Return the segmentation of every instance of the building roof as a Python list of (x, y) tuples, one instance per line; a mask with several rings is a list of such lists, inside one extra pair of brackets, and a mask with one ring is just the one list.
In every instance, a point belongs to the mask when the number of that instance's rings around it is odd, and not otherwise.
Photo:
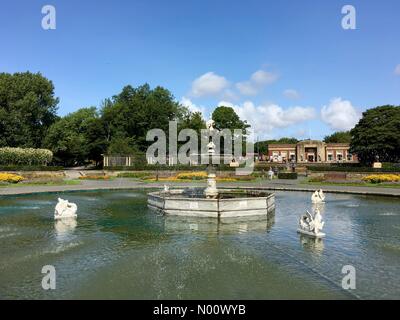
[(327, 143), (326, 146), (329, 147), (348, 147), (351, 145), (348, 143)]
[(277, 148), (296, 148), (296, 144), (269, 144), (268, 147), (268, 149)]

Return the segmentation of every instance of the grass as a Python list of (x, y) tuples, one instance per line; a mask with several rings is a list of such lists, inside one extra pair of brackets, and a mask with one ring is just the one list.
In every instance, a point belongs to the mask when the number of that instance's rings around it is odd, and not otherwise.
[(18, 183), (0, 184), (0, 188), (7, 188), (22, 187), (41, 186), (53, 186), (72, 185), (78, 185), (82, 183), (78, 180), (64, 180), (56, 181), (52, 180), (54, 181), (42, 181), (23, 183)]
[(321, 181), (311, 182), (307, 180), (304, 180), (300, 182), (301, 184), (314, 185), (320, 185), (325, 186), (323, 185), (330, 186), (345, 186), (364, 187), (385, 188), (400, 188), (400, 184), (380, 183), (376, 183), (356, 182), (331, 182)]

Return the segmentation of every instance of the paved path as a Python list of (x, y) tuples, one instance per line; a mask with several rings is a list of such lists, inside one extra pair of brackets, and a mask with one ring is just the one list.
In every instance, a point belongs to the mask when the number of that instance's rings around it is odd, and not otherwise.
[[(118, 178), (107, 181), (96, 181), (84, 180), (78, 185), (42, 186), (23, 186), (6, 188), (1, 186), (0, 191), (0, 195), (16, 195), (49, 192), (60, 192), (69, 191), (92, 190), (135, 189), (148, 188), (161, 188), (166, 184), (173, 187), (188, 187), (189, 185), (196, 186), (205, 186), (205, 182), (181, 183), (169, 182), (155, 183), (143, 182), (138, 180)], [(270, 181), (250, 182), (222, 183), (218, 183), (218, 186), (223, 187), (260, 188), (268, 190), (299, 191), (313, 192), (317, 189), (321, 188), (326, 192), (359, 194), (370, 195), (384, 195), (398, 197), (400, 198), (400, 188), (359, 187), (351, 186), (335, 186), (321, 185), (323, 186), (313, 185), (301, 184), (299, 180), (277, 180)]]

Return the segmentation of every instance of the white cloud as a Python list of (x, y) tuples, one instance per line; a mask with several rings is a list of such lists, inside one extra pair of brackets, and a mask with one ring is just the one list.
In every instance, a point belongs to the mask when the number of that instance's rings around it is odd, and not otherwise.
[(262, 70), (258, 70), (251, 75), (250, 80), (236, 83), (236, 87), (239, 92), (243, 95), (253, 96), (257, 94), (264, 86), (271, 84), (277, 80), (278, 79), (278, 75), (274, 73)]
[[(221, 99), (233, 101), (238, 100), (237, 93), (248, 96), (256, 95), (262, 88), (274, 82), (278, 79), (278, 75), (275, 73), (262, 70), (258, 70), (251, 75), (249, 80), (236, 83), (234, 88), (232, 88), (231, 83), (224, 77), (214, 73), (215, 72), (208, 72), (195, 79), (192, 84), (189, 96), (197, 98), (202, 97), (218, 97)], [(235, 88), (238, 92), (231, 90)]]
[(258, 70), (252, 74), (251, 79), (252, 82), (257, 85), (266, 85), (270, 84), (274, 82), (278, 79), (278, 75), (274, 73), (265, 71), (263, 70)]
[(294, 100), (300, 99), (300, 95), (296, 90), (292, 89), (286, 89), (283, 93), (285, 97), (289, 99)]
[(180, 103), (184, 106), (185, 106), (192, 112), (201, 112), (204, 119), (205, 113), (205, 107), (203, 106), (198, 106), (194, 103), (188, 98), (184, 97), (182, 97)]
[(191, 95), (195, 97), (216, 96), (220, 95), (229, 85), (229, 82), (222, 76), (220, 76), (212, 72), (209, 72), (202, 75), (193, 81), (191, 91)]
[(278, 105), (274, 104), (268, 104), (255, 106), (253, 102), (249, 101), (244, 102), (242, 105), (235, 105), (226, 101), (221, 101), (218, 105), (231, 106), (242, 120), (246, 120), (251, 126), (250, 131), (251, 129), (253, 135), (258, 135), (262, 137), (265, 137), (271, 134), (276, 128), (284, 128), (315, 118), (315, 110), (310, 107), (303, 107), (297, 106), (284, 109)]
[(398, 64), (395, 69), (394, 72), (395, 74), (400, 76), (400, 64)]
[(250, 81), (246, 81), (244, 82), (240, 82), (236, 84), (236, 87), (242, 95), (254, 96), (255, 95), (258, 93), (258, 88), (256, 88)]
[(222, 95), (222, 99), (231, 101), (235, 101), (239, 99), (236, 93), (230, 89), (226, 89), (226, 91), (225, 89)]
[(337, 130), (344, 131), (352, 129), (359, 120), (360, 119), (360, 115), (356, 108), (352, 106), (351, 102), (346, 100), (342, 100), (342, 98), (335, 98), (330, 101), (329, 106), (323, 106), (321, 110), (321, 116), (322, 120), (330, 126), (332, 130)]

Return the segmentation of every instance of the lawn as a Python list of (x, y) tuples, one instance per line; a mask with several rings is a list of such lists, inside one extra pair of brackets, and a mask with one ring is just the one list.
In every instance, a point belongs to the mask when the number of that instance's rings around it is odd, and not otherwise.
[(324, 181), (318, 182), (311, 182), (307, 180), (304, 180), (299, 183), (304, 184), (310, 185), (327, 186), (345, 186), (364, 187), (385, 188), (400, 188), (400, 184), (398, 183), (376, 183), (356, 182), (328, 182)]
[(8, 183), (0, 184), (0, 188), (6, 188), (21, 187), (42, 186), (52, 186), (73, 185), (77, 185), (81, 184), (81, 181), (77, 180), (59, 180), (55, 181), (54, 180), (50, 181), (39, 181), (35, 182), (19, 183)]

